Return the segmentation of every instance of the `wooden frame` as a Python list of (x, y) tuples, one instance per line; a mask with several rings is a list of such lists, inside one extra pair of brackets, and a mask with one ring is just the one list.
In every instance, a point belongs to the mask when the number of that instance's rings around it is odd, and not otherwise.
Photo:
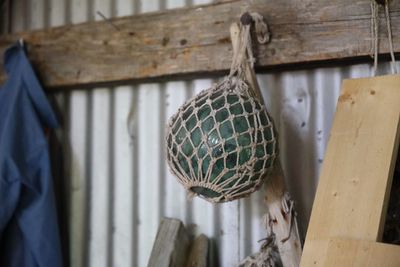
[[(361, 245), (361, 251), (366, 244), (354, 244), (355, 240), (366, 241), (375, 243), (367, 246), (377, 247), (381, 250), (385, 245), (373, 242), (381, 240), (398, 148), (399, 142), (400, 94), (400, 76), (394, 75), (369, 78), (344, 80), (336, 112), (314, 203), (300, 266), (347, 266), (364, 267), (362, 260), (354, 260), (362, 254), (354, 254), (352, 258), (346, 254), (341, 254), (342, 249), (337, 249), (336, 244), (344, 241), (334, 241), (338, 238), (351, 239), (353, 244), (348, 244), (356, 253)], [(400, 246), (388, 252), (387, 266), (382, 264), (370, 266), (394, 267), (400, 265), (391, 265), (400, 262)]]
[[(303, 262), (303, 266), (343, 267), (396, 267), (400, 266), (400, 246), (380, 243), (371, 241), (337, 238), (331, 238), (333, 239), (322, 241), (313, 241), (309, 243), (310, 248), (323, 255), (321, 255), (310, 262)], [(321, 247), (327, 249), (321, 251)]]
[[(293, 0), (231, 0), (200, 6), (119, 18), (110, 20), (115, 27), (104, 21), (70, 25), (38, 31), (17, 33), (0, 37), (0, 53), (22, 36), (28, 45), (30, 57), (41, 80), (46, 88), (59, 88), (104, 85), (112, 83), (141, 82), (148, 79), (157, 80), (176, 77), (183, 78), (205, 74), (209, 75), (224, 72), (229, 69), (232, 50), (230, 44), (229, 27), (243, 11), (256, 11), (265, 17), (272, 33), (271, 43), (255, 47), (258, 69), (267, 69), (294, 64), (302, 66), (307, 62), (334, 61), (354, 58), (368, 59), (371, 52), (370, 12), (370, 0), (351, 1), (345, 0), (327, 0), (315, 1)], [(392, 25), (400, 24), (399, 2), (392, 1)], [(396, 51), (400, 51), (400, 28), (393, 26), (394, 46)], [(385, 36), (380, 43), (380, 52), (388, 53), (388, 43)], [(386, 35), (385, 24), (382, 13), (382, 37)], [(3, 73), (0, 77), (0, 82), (5, 78)]]

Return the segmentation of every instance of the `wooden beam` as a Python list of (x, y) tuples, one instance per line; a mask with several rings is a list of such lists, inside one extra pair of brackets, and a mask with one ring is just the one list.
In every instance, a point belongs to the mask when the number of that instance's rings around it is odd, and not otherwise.
[(390, 191), (397, 154), (399, 141), (400, 95), (400, 76), (396, 75), (371, 78), (345, 80), (343, 83), (324, 161), (314, 203), (301, 262), (301, 266), (309, 266), (310, 259), (322, 258), (327, 248), (326, 240), (341, 237), (373, 241), (380, 241), (382, 234)]
[(207, 267), (208, 263), (209, 243), (209, 241), (207, 237), (203, 234), (202, 234), (196, 238), (193, 242), (191, 246), (189, 255), (186, 263), (186, 267)]
[[(273, 170), (269, 176), (266, 186), (266, 195), (265, 199), (267, 204), (267, 217), (273, 224), (271, 227), (270, 222), (266, 222), (267, 232), (275, 235), (276, 240), (274, 245), (278, 247), (279, 254), (282, 261), (282, 265), (286, 267), (295, 267), (299, 266), (301, 254), (301, 243), (298, 230), (297, 221), (294, 210), (290, 206), (290, 196), (286, 188), (283, 172), (278, 158), (276, 160)], [(245, 65), (245, 76), (250, 86), (249, 88), (262, 104), (264, 104), (261, 91), (253, 68), (248, 64)], [(233, 23), (230, 28), (233, 50), (236, 54), (239, 53), (239, 49), (241, 36), (241, 31), (237, 23)], [(271, 256), (261, 250), (260, 256), (267, 260)], [(246, 54), (246, 59), (248, 59), (248, 55)]]
[(163, 218), (160, 224), (156, 238), (150, 257), (147, 267), (184, 267), (187, 259), (187, 254), (189, 250), (189, 237), (187, 232), (183, 224), (180, 220), (175, 219)]
[[(303, 262), (303, 266), (324, 267), (332, 267), (341, 266), (345, 267), (349, 266), (356, 267), (396, 267), (400, 266), (400, 246), (380, 243), (362, 240), (340, 239), (331, 239), (324, 241), (312, 241), (310, 245), (315, 253), (309, 257)], [(328, 248), (322, 252), (321, 248)], [(320, 243), (326, 243), (322, 245), (322, 247)], [(319, 255), (321, 252), (323, 256)]]
[[(70, 25), (39, 31), (17, 33), (0, 37), (0, 54), (21, 36), (29, 45), (29, 55), (45, 87), (49, 88), (75, 86), (82, 86), (90, 84), (122, 82), (155, 78), (226, 71), (230, 67), (231, 55), (229, 28), (231, 23), (237, 21), (240, 14), (245, 11), (256, 11), (263, 15), (269, 24), (272, 35), (271, 43), (255, 47), (259, 68), (272, 67), (288, 64), (369, 56), (371, 49), (370, 20), (370, 0), (349, 1), (345, 0), (280, 0), (234, 0), (219, 2), (207, 5), (113, 19), (112, 22), (119, 30), (104, 21)], [(391, 9), (392, 25), (398, 25), (400, 21), (400, 2), (392, 1)], [(381, 53), (389, 52), (384, 20), (381, 13)], [(400, 51), (400, 27), (393, 27), (394, 45), (396, 51)]]

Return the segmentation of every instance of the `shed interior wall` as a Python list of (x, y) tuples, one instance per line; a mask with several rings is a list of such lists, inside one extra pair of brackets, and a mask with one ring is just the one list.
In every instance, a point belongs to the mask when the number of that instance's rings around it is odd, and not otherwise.
[[(69, 261), (73, 267), (96, 266), (146, 266), (161, 217), (166, 216), (181, 219), (194, 235), (204, 232), (211, 240), (211, 266), (233, 266), (248, 255), (258, 250), (260, 246), (259, 240), (266, 236), (262, 220), (265, 211), (263, 189), (247, 198), (223, 204), (214, 205), (197, 198), (189, 202), (183, 189), (169, 172), (164, 159), (164, 126), (168, 119), (185, 100), (211, 85), (216, 80), (206, 79), (197, 79), (189, 81), (174, 81), (92, 89), (81, 89), (51, 93), (49, 97), (59, 114), (62, 126), (55, 134), (62, 143), (52, 142), (52, 151), (59, 155), (53, 161), (57, 189), (61, 192), (63, 201), (59, 203), (62, 215), (61, 225), (69, 230)], [(261, 74), (257, 76), (269, 111), (279, 132), (280, 154), (289, 189), (296, 203), (301, 233), (305, 235), (321, 165), (330, 130), (342, 79), (371, 76), (371, 65), (364, 64), (351, 66), (289, 71), (271, 74)], [(95, 13), (99, 11), (108, 18), (179, 7), (208, 3), (208, 0), (14, 0), (12, 6), (11, 31), (16, 32), (103, 19)], [(387, 74), (390, 70), (388, 64), (382, 64), (380, 71)]]

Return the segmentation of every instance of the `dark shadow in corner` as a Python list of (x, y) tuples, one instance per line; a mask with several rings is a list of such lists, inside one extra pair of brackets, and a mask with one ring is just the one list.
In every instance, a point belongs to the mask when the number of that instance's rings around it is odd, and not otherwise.
[(208, 266), (213, 267), (219, 267), (220, 265), (219, 257), (218, 256), (219, 254), (217, 242), (215, 238), (209, 238), (209, 242), (208, 261)]
[(69, 97), (66, 94), (64, 98), (64, 103), (60, 103), (65, 107), (63, 112), (59, 102), (58, 104), (54, 98), (50, 96), (49, 100), (51, 104), (59, 122), (59, 129), (56, 129), (49, 131), (48, 136), (49, 149), (52, 172), (58, 219), (62, 250), (63, 262), (64, 266), (70, 266), (70, 238), (69, 228), (70, 194), (69, 190), (71, 186), (68, 172), (69, 168), (69, 164), (67, 147), (67, 137), (68, 121), (67, 114), (69, 114), (68, 109), (69, 105), (68, 101)]
[(384, 229), (383, 238), (382, 242), (386, 243), (400, 245), (400, 164), (399, 153), (397, 157), (395, 169), (393, 179), (388, 207)]

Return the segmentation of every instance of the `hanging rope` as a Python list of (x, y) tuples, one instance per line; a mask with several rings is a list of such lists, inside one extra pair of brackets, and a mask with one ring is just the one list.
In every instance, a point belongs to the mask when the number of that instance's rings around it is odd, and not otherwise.
[(377, 72), (378, 61), (378, 57), (379, 37), (379, 24), (378, 26), (379, 20), (378, 16), (379, 12), (379, 7), (375, 0), (371, 0), (371, 23), (372, 45), (374, 52), (373, 56), (374, 60), (374, 64), (372, 77), (373, 76), (375, 76)]
[[(373, 50), (373, 55), (374, 61), (373, 72), (372, 76), (376, 76), (378, 65), (379, 43), (379, 14), (380, 4), (375, 1), (377, 0), (371, 0), (371, 34), (372, 38), (371, 39)], [(391, 26), (391, 22), (389, 2), (388, 0), (384, 0), (385, 16), (386, 21), (388, 38), (389, 42), (389, 46), (391, 58), (391, 74), (397, 74), (398, 72), (394, 54), (393, 42)]]
[[(240, 25), (241, 29), (240, 33), (240, 37), (238, 40), (239, 44), (236, 44), (238, 48), (236, 51), (234, 50), (230, 71), (229, 78), (237, 74), (242, 78), (244, 73), (245, 65), (248, 61), (251, 67), (254, 67), (255, 60), (252, 49), (252, 43), (250, 27), (254, 23), (256, 37), (258, 42), (261, 44), (264, 44), (268, 42), (270, 38), (267, 24), (265, 23), (263, 18), (260, 14), (253, 12), (252, 13), (246, 12), (241, 16), (240, 21)], [(246, 55), (248, 59), (246, 60)]]
[(189, 197), (200, 196), (211, 202), (222, 202), (229, 201), (246, 196), (259, 188), (273, 165), (277, 150), (277, 141), (271, 120), (261, 99), (255, 95), (254, 91), (246, 77), (246, 70), (247, 64), (253, 65), (255, 60), (252, 51), (250, 27), (254, 24), (258, 41), (267, 42), (269, 38), (267, 26), (260, 15), (256, 13), (245, 13), (241, 18), (241, 28), (239, 38), (235, 40), (233, 57), (229, 75), (220, 82), (201, 92), (185, 103), (171, 118), (168, 123), (166, 140), (167, 148), (167, 160), (171, 170), (181, 184), (187, 189)]
[(385, 13), (387, 28), (389, 43), (391, 59), (392, 60), (391, 64), (391, 68), (392, 74), (394, 74), (398, 73), (396, 62), (394, 54), (393, 42), (392, 38), (391, 21), (389, 6), (388, 0), (385, 0)]

